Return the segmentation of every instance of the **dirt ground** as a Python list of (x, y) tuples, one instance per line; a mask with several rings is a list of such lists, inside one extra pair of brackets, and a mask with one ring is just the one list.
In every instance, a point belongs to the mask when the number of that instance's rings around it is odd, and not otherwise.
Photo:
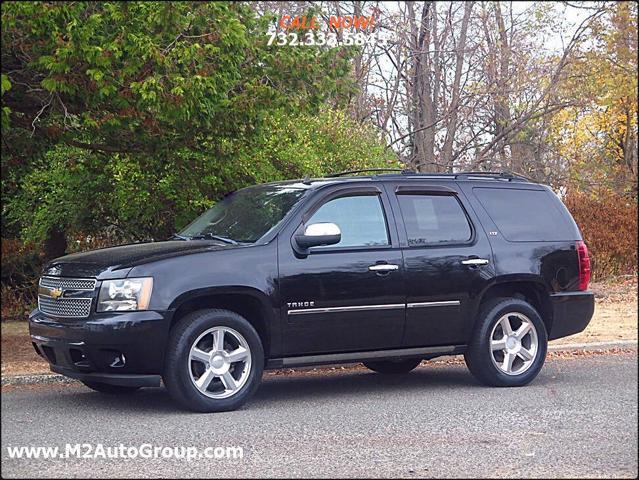
[[(634, 340), (638, 339), (637, 317), (638, 313), (637, 284), (636, 278), (630, 278), (621, 281), (592, 283), (590, 289), (595, 292), (596, 300), (595, 315), (585, 331), (575, 335), (553, 341), (551, 344), (586, 343), (607, 341)], [(49, 372), (47, 363), (36, 354), (30, 341), (26, 322), (12, 321), (1, 323), (1, 375), (10, 375), (44, 373)]]
[(632, 277), (621, 281), (599, 282), (590, 284), (590, 289), (595, 293), (596, 303), (594, 316), (586, 330), (578, 334), (551, 342), (551, 344), (580, 343), (585, 343), (620, 340), (638, 340), (638, 312), (637, 277)]
[(38, 356), (32, 346), (28, 333), (27, 322), (11, 321), (1, 323), (1, 372), (2, 376), (8, 375), (23, 374), (44, 373), (49, 372), (48, 364)]

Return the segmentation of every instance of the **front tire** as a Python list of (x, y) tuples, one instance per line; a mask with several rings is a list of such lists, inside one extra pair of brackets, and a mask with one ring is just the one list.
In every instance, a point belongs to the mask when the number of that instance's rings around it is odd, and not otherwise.
[(163, 380), (171, 397), (187, 409), (199, 412), (214, 412), (235, 410), (244, 404), (255, 392), (260, 384), (264, 365), (264, 353), (260, 338), (253, 326), (241, 316), (234, 312), (218, 309), (210, 309), (193, 312), (183, 317), (172, 330), (168, 345)]
[(401, 359), (399, 360), (384, 360), (363, 362), (364, 366), (376, 372), (384, 374), (402, 374), (407, 373), (413, 370), (421, 363), (421, 359)]
[(531, 382), (538, 374), (544, 363), (547, 350), (547, 334), (544, 322), (536, 310), (527, 302), (513, 298), (500, 298), (489, 301), (481, 308), (473, 336), (464, 355), (465, 361), (470, 371), (481, 383), (491, 386), (505, 387), (522, 386)]

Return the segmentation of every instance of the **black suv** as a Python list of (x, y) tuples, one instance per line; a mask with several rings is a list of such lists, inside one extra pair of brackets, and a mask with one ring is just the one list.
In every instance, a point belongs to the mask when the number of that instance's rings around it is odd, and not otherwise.
[(591, 266), (586, 246), (569, 212), (549, 188), (509, 173), (467, 173), (431, 175), (403, 172), (279, 182), (249, 187), (227, 196), (169, 241), (133, 244), (65, 256), (48, 263), (40, 280), (38, 308), (30, 316), (30, 331), (34, 349), (50, 363), (51, 370), (79, 380), (96, 391), (127, 394), (140, 387), (159, 386), (161, 378), (173, 398), (189, 409), (205, 412), (235, 409), (248, 400), (258, 387), (264, 369), (358, 362), (381, 374), (407, 373), (423, 359), (462, 353), (470, 370), (484, 385), (523, 386), (535, 378), (545, 361), (547, 341), (580, 332), (588, 325), (594, 311), (594, 295), (587, 291)]

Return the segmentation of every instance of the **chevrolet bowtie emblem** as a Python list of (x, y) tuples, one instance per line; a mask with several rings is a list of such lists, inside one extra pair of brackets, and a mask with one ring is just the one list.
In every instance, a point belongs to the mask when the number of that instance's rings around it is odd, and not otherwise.
[(63, 296), (63, 290), (60, 288), (52, 288), (49, 293), (51, 297), (57, 300), (58, 299)]

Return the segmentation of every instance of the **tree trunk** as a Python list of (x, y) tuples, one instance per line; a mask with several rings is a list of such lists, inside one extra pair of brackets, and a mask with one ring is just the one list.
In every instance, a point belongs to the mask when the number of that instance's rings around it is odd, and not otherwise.
[[(367, 85), (364, 79), (365, 75), (365, 70), (363, 58), (363, 55), (364, 47), (354, 56), (354, 73), (355, 81), (358, 86), (358, 91), (355, 98), (354, 105), (354, 115), (357, 121), (360, 122), (364, 121), (368, 117), (368, 113), (366, 110), (366, 102), (365, 98)], [(354, 17), (362, 17), (362, 8), (361, 1), (354, 1)]]
[(414, 61), (411, 73), (412, 86), (410, 120), (410, 127), (413, 133), (411, 137), (412, 145), (411, 164), (418, 172), (430, 172), (437, 171), (437, 167), (434, 162), (435, 131), (435, 121), (436, 113), (434, 109), (430, 79), (431, 75), (428, 50), (430, 43), (430, 29), (429, 24), (433, 2), (425, 2), (423, 7), (419, 27), (416, 23), (416, 17), (412, 2), (408, 2), (407, 6), (411, 25), (411, 48)]
[[(504, 21), (499, 2), (494, 2), (495, 18), (498, 29), (499, 38), (498, 42), (499, 64), (499, 72), (497, 78), (496, 90), (494, 94), (495, 124), (495, 135), (500, 136), (509, 126), (511, 120), (510, 113), (508, 92), (509, 86), (510, 49)], [(498, 150), (503, 167), (507, 160), (506, 145), (505, 141), (499, 145)], [(511, 155), (511, 164), (510, 166), (513, 171), (521, 171), (521, 165), (518, 158)]]
[(48, 261), (64, 255), (66, 252), (67, 244), (66, 235), (59, 229), (55, 228), (50, 231), (48, 237), (45, 241), (43, 247), (44, 260)]
[(460, 95), (460, 88), (462, 69), (463, 67), (467, 33), (470, 16), (473, 5), (473, 2), (467, 2), (464, 7), (464, 14), (459, 39), (456, 48), (456, 61), (454, 79), (452, 89), (452, 96), (449, 108), (450, 113), (448, 117), (446, 136), (442, 150), (441, 161), (447, 171), (453, 171), (452, 158), (453, 144), (457, 129), (458, 115)]

